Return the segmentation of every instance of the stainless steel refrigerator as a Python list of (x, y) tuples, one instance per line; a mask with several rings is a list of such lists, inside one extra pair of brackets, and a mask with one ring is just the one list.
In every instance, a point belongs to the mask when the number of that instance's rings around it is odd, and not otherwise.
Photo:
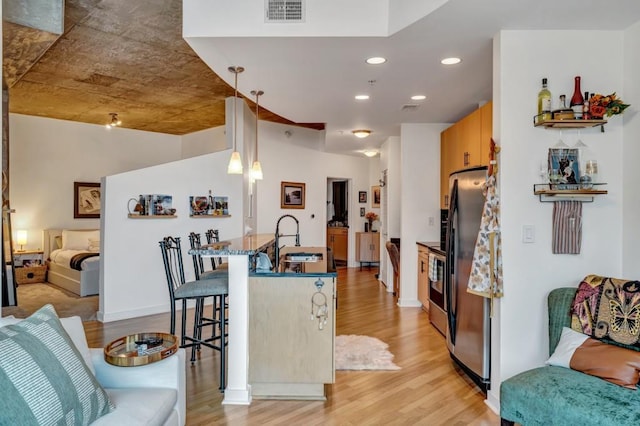
[(482, 187), (486, 180), (487, 167), (479, 167), (451, 173), (449, 181), (449, 212), (447, 221), (446, 244), (446, 253), (445, 296), (447, 304), (447, 345), (451, 356), (484, 391), (489, 388), (490, 374), (490, 310), (489, 299), (469, 293), (467, 289), (476, 240), (480, 229), (481, 217), (485, 199), (482, 192)]

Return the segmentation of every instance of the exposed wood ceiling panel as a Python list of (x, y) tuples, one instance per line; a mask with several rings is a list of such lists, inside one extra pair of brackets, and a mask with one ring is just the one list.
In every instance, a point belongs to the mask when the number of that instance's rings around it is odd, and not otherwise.
[[(9, 88), (10, 112), (97, 124), (107, 124), (110, 112), (117, 112), (126, 128), (180, 135), (222, 125), (225, 121), (225, 98), (233, 95), (235, 91), (206, 66), (182, 38), (182, 2), (178, 0), (146, 0), (133, 2), (128, 0), (67, 0), (65, 8), (65, 34), (59, 36), (3, 22), (3, 36), (5, 43), (3, 67)], [(295, 124), (275, 114), (261, 109), (261, 119), (289, 124)], [(319, 129), (325, 128), (323, 124), (303, 124), (303, 126)], [(252, 109), (254, 103), (247, 101)]]

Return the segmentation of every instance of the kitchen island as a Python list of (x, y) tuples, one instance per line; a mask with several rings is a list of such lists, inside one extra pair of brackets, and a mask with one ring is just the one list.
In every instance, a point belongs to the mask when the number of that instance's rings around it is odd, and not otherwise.
[(223, 404), (249, 405), (252, 398), (297, 399), (325, 399), (324, 384), (334, 382), (335, 301), (336, 289), (336, 273), (326, 273), (326, 249), (315, 247), (286, 247), (282, 252), (283, 263), (291, 264), (295, 261), (303, 265), (297, 270), (306, 272), (269, 272), (257, 273), (253, 270), (254, 256), (260, 252), (268, 252), (274, 241), (274, 234), (259, 234), (218, 243), (189, 251), (205, 257), (228, 256), (229, 270), (229, 280), (228, 375)]

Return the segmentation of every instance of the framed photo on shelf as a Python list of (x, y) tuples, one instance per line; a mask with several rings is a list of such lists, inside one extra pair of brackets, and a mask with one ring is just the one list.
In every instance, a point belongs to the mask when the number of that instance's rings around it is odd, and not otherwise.
[(205, 215), (209, 213), (209, 198), (206, 196), (189, 196), (190, 204), (190, 215), (193, 216), (201, 215)]
[(377, 186), (372, 186), (371, 190), (372, 194), (372, 207), (374, 208), (378, 208), (380, 207), (381, 195), (381, 188), (378, 184)]
[(228, 200), (228, 196), (213, 196), (213, 216), (225, 216), (229, 215)]
[(305, 209), (305, 183), (289, 182), (282, 181), (281, 184), (281, 209)]
[(557, 176), (558, 185), (558, 189), (577, 189), (580, 181), (579, 160), (579, 150), (575, 148), (550, 148), (548, 156), (548, 165), (550, 175)]
[(80, 182), (74, 182), (74, 218), (100, 218), (101, 200), (101, 190), (100, 183)]
[(365, 191), (359, 191), (359, 203), (366, 203), (367, 201), (367, 192)]

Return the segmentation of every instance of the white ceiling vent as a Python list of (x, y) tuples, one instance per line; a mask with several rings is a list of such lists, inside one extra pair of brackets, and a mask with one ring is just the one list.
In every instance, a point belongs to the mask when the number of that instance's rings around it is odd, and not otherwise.
[(265, 0), (265, 22), (270, 23), (305, 22), (305, 0)]
[(417, 110), (419, 106), (420, 105), (414, 104), (406, 104), (402, 106), (401, 110), (404, 112), (412, 112)]

